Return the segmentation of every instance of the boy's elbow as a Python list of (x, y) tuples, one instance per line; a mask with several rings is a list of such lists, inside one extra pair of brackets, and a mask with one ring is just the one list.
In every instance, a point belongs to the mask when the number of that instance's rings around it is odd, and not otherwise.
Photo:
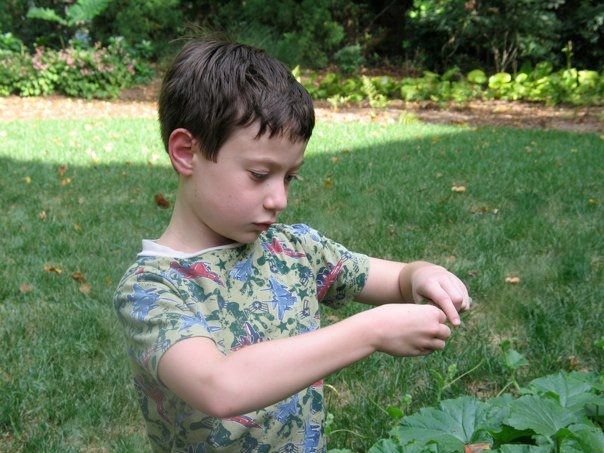
[(243, 411), (235, 404), (234, 405), (230, 398), (216, 397), (211, 401), (207, 401), (197, 409), (210, 416), (223, 419), (239, 415), (242, 415)]
[(205, 389), (198, 394), (194, 401), (187, 401), (193, 408), (213, 417), (222, 418), (226, 418), (240, 415), (247, 412), (244, 407), (244, 397), (242, 394), (243, 389), (240, 384), (235, 387), (229, 386), (224, 378), (220, 376), (206, 376), (199, 381), (199, 388)]

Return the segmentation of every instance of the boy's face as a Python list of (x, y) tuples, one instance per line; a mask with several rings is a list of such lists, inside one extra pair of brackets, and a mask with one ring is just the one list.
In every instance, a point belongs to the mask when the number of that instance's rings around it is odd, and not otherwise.
[(221, 245), (234, 242), (247, 243), (252, 242), (276, 220), (278, 215), (287, 205), (289, 185), (296, 176), (302, 164), (306, 142), (291, 142), (287, 137), (277, 136), (270, 138), (267, 133), (256, 139), (259, 125), (253, 124), (249, 127), (237, 129), (219, 150), (216, 163), (204, 158), (199, 151), (193, 157), (194, 170), (190, 181), (191, 185), (189, 203), (199, 230), (212, 246)]

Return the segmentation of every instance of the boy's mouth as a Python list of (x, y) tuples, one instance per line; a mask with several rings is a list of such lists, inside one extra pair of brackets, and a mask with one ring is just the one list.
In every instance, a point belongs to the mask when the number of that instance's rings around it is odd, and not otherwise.
[(262, 231), (265, 231), (269, 229), (273, 222), (260, 222), (258, 223), (254, 223), (253, 225)]

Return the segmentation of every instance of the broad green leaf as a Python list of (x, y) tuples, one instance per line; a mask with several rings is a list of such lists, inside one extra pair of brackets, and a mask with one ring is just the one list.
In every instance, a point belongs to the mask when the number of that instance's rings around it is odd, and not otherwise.
[(489, 77), (489, 88), (496, 88), (494, 89), (500, 88), (507, 84), (511, 82), (512, 78), (510, 74), (504, 72), (500, 72)]
[(505, 444), (500, 446), (495, 452), (500, 453), (549, 453), (553, 451), (553, 448), (549, 446), (540, 446), (521, 444)]
[(67, 25), (67, 23), (64, 19), (57, 15), (55, 11), (49, 8), (43, 8), (33, 7), (28, 10), (26, 17), (30, 19), (39, 19), (59, 23), (63, 25)]
[(561, 447), (560, 451), (568, 451), (566, 450), (572, 448), (582, 452), (604, 452), (604, 433), (597, 427), (581, 423), (569, 426), (565, 431), (568, 431), (568, 435), (565, 436), (561, 443)]
[(490, 437), (486, 433), (486, 429), (494, 429), (492, 418), (492, 408), (486, 404), (474, 398), (465, 396), (457, 399), (442, 401), (439, 409), (431, 408), (424, 408), (418, 413), (403, 418), (400, 426), (396, 427), (391, 431), (391, 435), (395, 436), (403, 446), (413, 442), (424, 443), (433, 442), (446, 451), (463, 449), (464, 445), (481, 440), (490, 442)]
[(531, 395), (521, 397), (517, 400), (511, 403), (511, 414), (506, 423), (515, 428), (521, 430), (530, 430), (538, 434), (546, 436), (551, 436), (561, 429), (569, 425), (578, 421), (577, 416), (569, 410), (561, 406), (553, 400)]
[(557, 374), (547, 376), (533, 380), (529, 384), (529, 389), (536, 393), (544, 394), (547, 396), (552, 396), (558, 401), (561, 406), (569, 409), (575, 412), (584, 412), (584, 408), (586, 404), (594, 402), (595, 394), (591, 393), (593, 386), (584, 380), (576, 377), (577, 373), (568, 374), (562, 372)]
[(395, 442), (390, 439), (381, 439), (373, 445), (369, 450), (368, 453), (399, 453), (402, 451), (400, 446), (398, 446)]
[(505, 363), (508, 368), (512, 370), (516, 370), (523, 366), (527, 366), (529, 363), (525, 357), (517, 351), (513, 349), (510, 349), (504, 352), (504, 357)]
[(83, 22), (88, 22), (95, 18), (99, 14), (105, 10), (110, 0), (78, 0), (76, 3), (67, 8), (66, 15), (71, 25)]
[(481, 85), (486, 83), (487, 79), (486, 75), (483, 71), (479, 69), (477, 69), (470, 71), (467, 75), (467, 80), (471, 83), (475, 84), (479, 84)]
[(586, 70), (578, 71), (578, 80), (580, 85), (596, 86), (599, 79), (599, 75), (597, 71)]
[(405, 415), (404, 414), (403, 410), (395, 406), (390, 406), (386, 408), (386, 411), (390, 417), (397, 420), (403, 417)]
[(514, 441), (518, 439), (530, 436), (531, 432), (524, 430), (519, 430), (505, 424), (504, 421), (508, 419), (510, 415), (510, 405), (515, 399), (511, 394), (505, 394), (504, 395), (490, 399), (486, 402), (491, 408), (489, 416), (490, 425), (489, 432), (493, 437), (500, 444)]

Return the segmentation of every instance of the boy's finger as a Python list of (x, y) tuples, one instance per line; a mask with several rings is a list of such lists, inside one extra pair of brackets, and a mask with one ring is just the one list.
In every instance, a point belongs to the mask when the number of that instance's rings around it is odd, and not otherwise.
[(427, 294), (426, 297), (428, 298), (442, 310), (453, 325), (460, 325), (460, 318), (458, 313), (451, 299), (445, 290), (438, 285), (434, 285), (431, 289), (429, 296)]
[(442, 280), (441, 285), (443, 289), (448, 295), (452, 301), (455, 306), (457, 307), (462, 305), (464, 300), (464, 294), (460, 287), (460, 286), (456, 280), (452, 278), (447, 278)]
[(447, 340), (451, 335), (451, 330), (447, 325), (443, 324), (441, 324), (440, 330), (437, 336), (437, 338), (439, 338), (443, 340)]

